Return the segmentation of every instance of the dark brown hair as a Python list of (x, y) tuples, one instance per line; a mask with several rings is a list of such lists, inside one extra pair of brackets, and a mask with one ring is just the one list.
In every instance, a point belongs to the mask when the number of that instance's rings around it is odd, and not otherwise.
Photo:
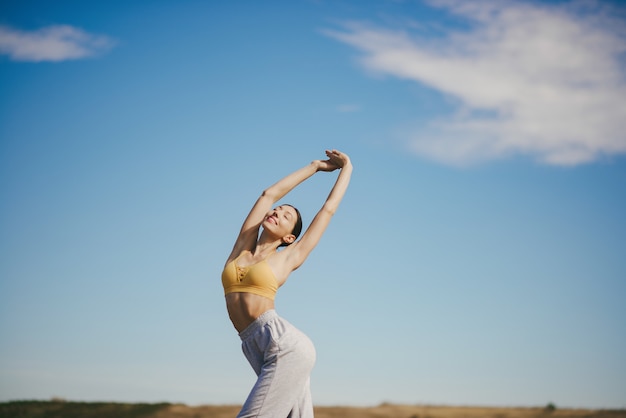
[[(295, 235), (296, 239), (298, 238), (302, 230), (303, 224), (302, 218), (299, 210), (294, 206), (290, 204), (284, 204), (291, 207), (296, 211), (297, 215), (297, 217), (296, 222), (292, 231), (291, 234)], [(283, 247), (291, 244), (286, 243), (282, 243), (279, 247)]]

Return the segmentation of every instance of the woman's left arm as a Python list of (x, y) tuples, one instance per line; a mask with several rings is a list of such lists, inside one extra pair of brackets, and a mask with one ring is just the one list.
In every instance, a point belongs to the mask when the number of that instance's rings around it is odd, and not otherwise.
[(344, 196), (349, 184), (353, 168), (350, 159), (347, 154), (341, 152), (336, 150), (326, 152), (329, 158), (329, 162), (334, 165), (334, 169), (339, 168), (340, 172), (335, 183), (322, 207), (316, 215), (311, 223), (299, 241), (288, 247), (285, 251), (289, 251), (288, 262), (292, 270), (297, 269), (306, 259), (313, 249), (318, 243), (331, 220)]

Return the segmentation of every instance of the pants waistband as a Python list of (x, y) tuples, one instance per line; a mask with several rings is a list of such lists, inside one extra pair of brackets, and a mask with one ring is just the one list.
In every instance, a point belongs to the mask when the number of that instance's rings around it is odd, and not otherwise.
[(242, 331), (239, 335), (242, 341), (246, 339), (269, 322), (279, 317), (277, 313), (274, 309), (269, 309), (271, 310), (266, 311), (262, 314)]

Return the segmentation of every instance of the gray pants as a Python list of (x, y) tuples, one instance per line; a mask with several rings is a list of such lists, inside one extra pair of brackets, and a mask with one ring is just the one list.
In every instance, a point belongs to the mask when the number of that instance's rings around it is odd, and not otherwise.
[(255, 384), (237, 417), (242, 418), (256, 417), (261, 418), (313, 418), (313, 408), (310, 389), (310, 374), (315, 362), (316, 353), (313, 344), (307, 336), (285, 320), (278, 316), (275, 310), (269, 310), (264, 313), (239, 334), (242, 341), (242, 350), (258, 377)]

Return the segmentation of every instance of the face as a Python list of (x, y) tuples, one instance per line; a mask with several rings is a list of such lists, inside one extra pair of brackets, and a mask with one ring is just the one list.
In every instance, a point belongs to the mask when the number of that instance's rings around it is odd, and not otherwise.
[(291, 234), (296, 223), (297, 217), (297, 212), (292, 206), (286, 205), (281, 205), (268, 212), (263, 223), (263, 227), (268, 231), (279, 237), (284, 237)]

